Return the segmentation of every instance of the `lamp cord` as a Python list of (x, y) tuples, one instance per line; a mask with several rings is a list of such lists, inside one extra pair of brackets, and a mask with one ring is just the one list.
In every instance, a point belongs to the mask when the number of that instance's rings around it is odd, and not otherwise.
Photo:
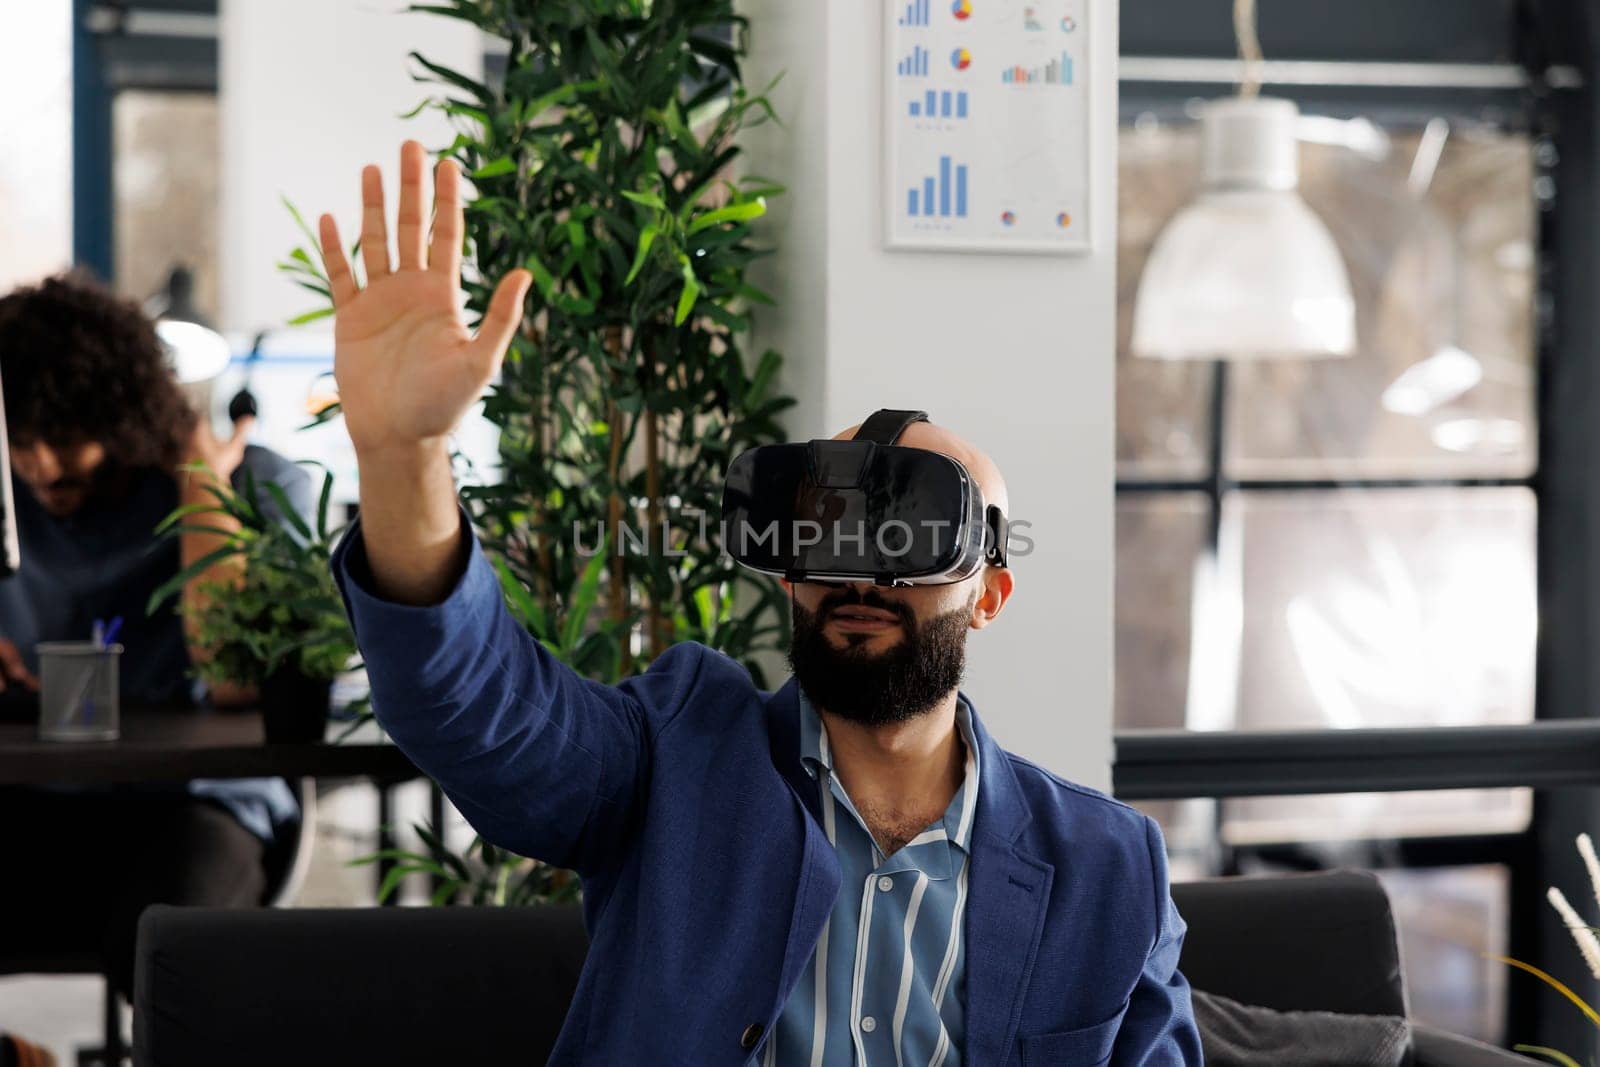
[(1261, 66), (1263, 57), (1257, 31), (1256, 0), (1234, 0), (1233, 21), (1239, 56), (1244, 68), (1238, 95), (1244, 98), (1253, 98), (1258, 95), (1261, 82)]

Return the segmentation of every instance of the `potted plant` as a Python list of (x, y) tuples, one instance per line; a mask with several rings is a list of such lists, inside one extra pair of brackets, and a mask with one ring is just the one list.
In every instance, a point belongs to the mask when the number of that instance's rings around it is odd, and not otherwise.
[[(532, 636), (579, 673), (609, 684), (635, 673), (677, 641), (700, 641), (743, 663), (758, 680), (788, 642), (788, 598), (775, 580), (737, 568), (715, 542), (723, 474), (741, 450), (783, 438), (776, 417), (794, 402), (778, 389), (779, 353), (749, 349), (752, 309), (774, 301), (752, 283), (750, 268), (763, 254), (751, 229), (781, 186), (740, 171), (742, 137), (774, 117), (766, 95), (743, 84), (746, 21), (730, 0), (437, 0), (410, 10), (455, 18), (504, 43), (504, 62), (484, 81), (413, 54), (415, 76), (431, 93), (417, 109), (443, 112), (457, 132), (436, 154), (458, 162), (476, 192), (466, 205), (466, 307), (481, 316), (494, 279), (519, 266), (535, 275), (522, 326), (483, 410), (499, 432), (499, 462), (487, 481), (462, 490), (475, 532), (498, 573), (510, 611)], [(457, 887), (442, 900), (522, 901), (500, 887), (526, 884), (533, 897), (553, 896), (555, 884), (527, 878), (522, 858), (477, 843), (461, 854), (442, 845), (401, 858)], [(292, 281), (326, 299), (329, 291), (314, 238), (301, 222), (308, 240), (279, 265)], [(299, 319), (333, 314), (325, 305)]]
[[(320, 742), (326, 727), (332, 680), (351, 665), (357, 649), (328, 561), (338, 533), (327, 526), (333, 476), (325, 470), (314, 527), (298, 514), (279, 485), (270, 482), (256, 483), (247, 471), (243, 491), (208, 486), (215, 503), (178, 508), (156, 530), (169, 537), (196, 530), (225, 536), (223, 546), (181, 571), (151, 595), (150, 611), (181, 591), (190, 579), (225, 558), (237, 557), (244, 563), (241, 581), (206, 585), (196, 605), (183, 608), (210, 658), (195, 665), (194, 674), (211, 684), (257, 687), (268, 742)], [(205, 524), (208, 516), (227, 515), (238, 521), (239, 529), (226, 531)]]

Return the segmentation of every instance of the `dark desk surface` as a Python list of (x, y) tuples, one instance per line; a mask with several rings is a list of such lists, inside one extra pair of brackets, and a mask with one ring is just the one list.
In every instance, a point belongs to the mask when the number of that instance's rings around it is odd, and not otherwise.
[[(338, 744), (265, 744), (260, 714), (255, 711), (130, 707), (123, 709), (120, 740), (112, 742), (41, 742), (33, 722), (0, 721), (0, 785), (77, 784), (120, 784), (188, 781), (203, 778), (286, 777), (366, 777), (382, 782), (396, 782), (420, 776), (420, 772), (397, 748), (366, 733)], [(335, 723), (330, 736), (343, 729)]]

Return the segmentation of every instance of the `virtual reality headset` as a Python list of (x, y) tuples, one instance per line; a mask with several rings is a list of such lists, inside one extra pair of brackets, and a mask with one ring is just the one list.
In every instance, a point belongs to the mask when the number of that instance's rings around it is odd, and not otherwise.
[(723, 492), (722, 548), (739, 564), (792, 581), (872, 582), (882, 586), (945, 584), (964, 580), (986, 563), (1006, 567), (1007, 521), (999, 508), (986, 503), (974, 478), (958, 460), (939, 453), (894, 444), (910, 424), (929, 420), (926, 412), (884, 409), (868, 417), (851, 440), (825, 440), (760, 446), (741, 453), (729, 467)]

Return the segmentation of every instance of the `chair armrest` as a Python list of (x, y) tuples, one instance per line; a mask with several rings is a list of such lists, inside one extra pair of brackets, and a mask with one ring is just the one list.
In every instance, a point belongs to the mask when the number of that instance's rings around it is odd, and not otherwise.
[(1386, 893), (1371, 872), (1337, 871), (1284, 876), (1226, 878), (1172, 885), (1172, 896), (1188, 927), (1179, 967), (1193, 987), (1244, 1003), (1285, 1011), (1323, 1010), (1349, 1014), (1408, 1016), (1394, 923)]
[(1519, 1064), (1525, 1067), (1538, 1062), (1515, 1053), (1421, 1024), (1413, 1023), (1414, 1067), (1512, 1067)]

